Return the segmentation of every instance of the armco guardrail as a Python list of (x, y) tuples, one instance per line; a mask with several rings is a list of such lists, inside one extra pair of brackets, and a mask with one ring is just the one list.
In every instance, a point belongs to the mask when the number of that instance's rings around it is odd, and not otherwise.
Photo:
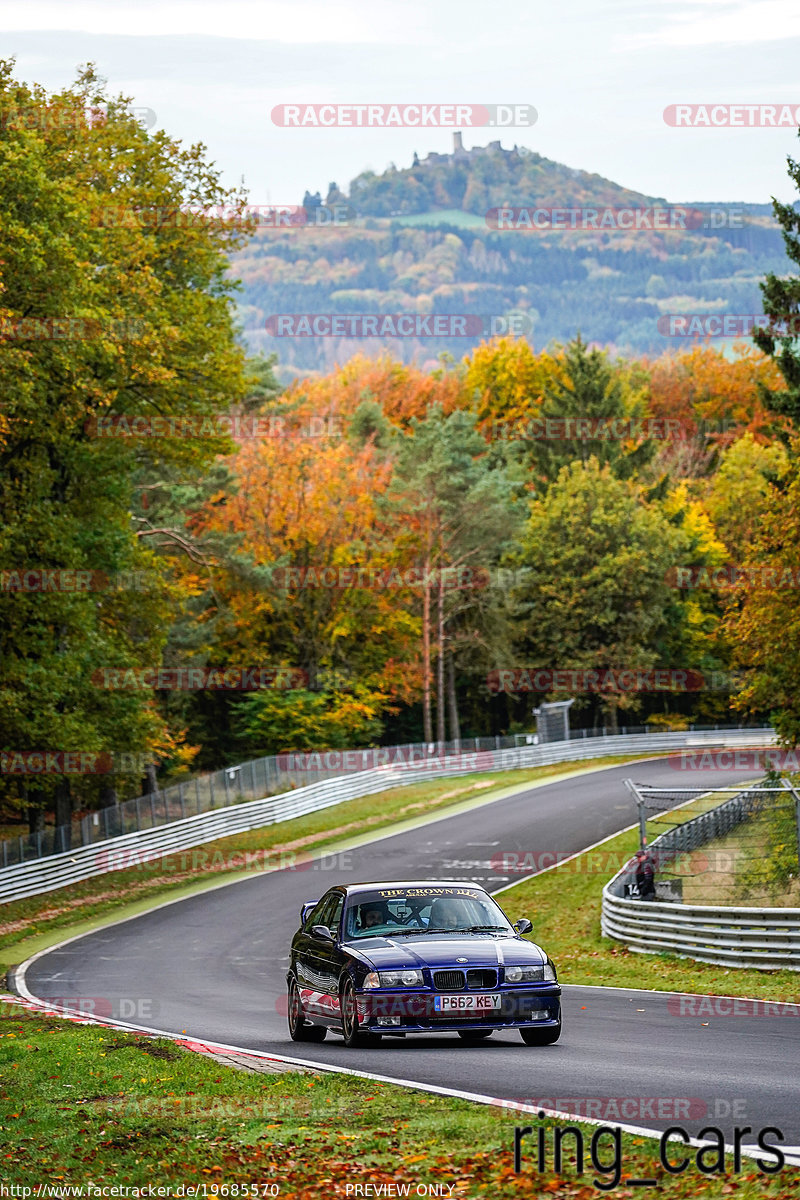
[[(626, 865), (603, 888), (601, 926), (603, 934), (625, 943), (630, 949), (645, 953), (673, 953), (716, 965), (800, 971), (800, 909), (794, 908), (695, 905), (658, 901), (642, 901), (624, 896), (624, 885), (632, 870)], [(660, 863), (668, 863), (670, 858), (721, 836), (759, 810), (763, 793), (754, 790), (742, 792), (712, 810), (674, 828), (653, 841), (650, 847)]]
[(509, 770), (619, 754), (715, 746), (758, 747), (774, 744), (774, 730), (740, 730), (609, 736), (588, 743), (582, 740), (496, 750), (462, 752), (441, 757), (433, 765), (397, 764), (339, 776), (280, 794), (188, 817), (156, 828), (118, 836), (100, 843), (0, 870), (0, 903), (46, 892), (149, 859), (198, 846), (206, 842), (310, 813), (365, 795), (416, 782), (477, 772)]
[[(540, 744), (540, 738), (533, 733), (471, 738), (455, 743), (422, 743), (355, 749), (276, 754), (225, 767), (97, 810), (64, 825), (52, 826), (0, 842), (0, 869), (101, 842), (130, 833), (148, 830), (227, 806), (257, 800), (339, 776), (399, 762), (418, 765), (456, 753), (498, 750)], [(603, 729), (570, 730), (568, 741), (603, 739), (610, 735)], [(614, 736), (653, 732), (644, 726), (619, 729)], [(711, 728), (691, 725), (687, 731), (705, 733)], [(722, 729), (730, 733), (731, 725)]]

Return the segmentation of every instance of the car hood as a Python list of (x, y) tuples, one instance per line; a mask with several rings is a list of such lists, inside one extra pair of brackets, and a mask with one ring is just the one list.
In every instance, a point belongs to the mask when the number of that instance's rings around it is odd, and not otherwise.
[[(380, 937), (358, 940), (359, 957), (363, 956), (376, 970), (403, 967), (418, 967), (427, 966), (435, 968), (455, 966), (517, 964), (542, 964), (547, 960), (544, 951), (536, 944), (515, 936), (502, 937), (456, 934), (452, 935), (426, 935), (400, 938)], [(467, 958), (467, 963), (457, 963), (457, 958)]]

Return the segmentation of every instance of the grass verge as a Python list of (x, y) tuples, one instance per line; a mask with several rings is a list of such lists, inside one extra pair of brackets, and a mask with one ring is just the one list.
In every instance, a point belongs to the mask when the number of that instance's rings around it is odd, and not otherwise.
[(707, 862), (707, 870), (683, 881), (683, 903), (694, 904), (800, 908), (800, 874), (798, 870), (798, 831), (793, 804), (786, 804), (755, 816), (738, 826), (728, 834), (707, 844), (703, 849)]
[[(638, 829), (631, 829), (572, 859), (501, 892), (498, 898), (505, 910), (532, 918), (535, 938), (554, 959), (562, 983), (668, 990), (797, 1002), (800, 985), (800, 974), (791, 971), (726, 968), (666, 954), (642, 954), (627, 949), (622, 943), (601, 936), (601, 895), (603, 886), (635, 853), (639, 844)], [(705, 796), (659, 819), (675, 825), (708, 809), (725, 797)]]
[[(283, 1200), (372, 1195), (416, 1195), (421, 1183), (429, 1194), (451, 1196), (596, 1198), (595, 1178), (607, 1186), (621, 1168), (616, 1197), (642, 1195), (641, 1190), (624, 1186), (630, 1177), (656, 1179), (663, 1200), (736, 1194), (743, 1200), (796, 1196), (800, 1172), (786, 1167), (774, 1177), (761, 1173), (753, 1160), (744, 1159), (737, 1173), (731, 1158), (721, 1160), (729, 1174), (705, 1175), (696, 1165), (696, 1151), (670, 1147), (674, 1159), (690, 1155), (686, 1172), (672, 1177), (660, 1167), (658, 1141), (622, 1134), (618, 1146), (609, 1132), (598, 1139), (595, 1163), (589, 1151), (594, 1127), (583, 1126), (586, 1174), (576, 1174), (573, 1136), (564, 1140), (565, 1156), (559, 1175), (552, 1172), (554, 1120), (432, 1095), (346, 1076), (292, 1072), (278, 1075), (245, 1074), (181, 1049), (172, 1042), (48, 1018), (6, 1003), (0, 1005), (0, 1182), (18, 1187), (65, 1189), (74, 1185), (114, 1186), (171, 1188), (197, 1188), (194, 1196), (280, 1196)], [(536, 1132), (524, 1142), (520, 1174), (513, 1171), (514, 1126), (531, 1124), (545, 1127), (546, 1170), (536, 1171)], [(543, 1051), (520, 1049), (534, 1060)], [(377, 1185), (393, 1185), (376, 1193)]]
[(528, 782), (538, 782), (634, 760), (642, 755), (627, 755), (504, 772), (492, 772), (418, 783), (349, 801), (315, 813), (214, 841), (188, 850), (162, 856), (55, 891), (5, 904), (0, 919), (0, 973), (63, 937), (87, 931), (110, 917), (134, 915), (161, 899), (170, 899), (263, 869), (300, 868), (318, 851), (335, 847), (342, 850), (379, 831), (388, 831), (402, 822), (413, 823), (432, 816), (446, 816), (514, 790)]

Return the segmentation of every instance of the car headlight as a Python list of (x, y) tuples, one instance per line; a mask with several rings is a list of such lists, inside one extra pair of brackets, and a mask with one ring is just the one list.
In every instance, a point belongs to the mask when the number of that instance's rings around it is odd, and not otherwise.
[(543, 979), (546, 981), (555, 982), (557, 978), (554, 964), (547, 962), (544, 967)]
[(422, 971), (418, 969), (401, 969), (392, 971), (371, 972), (366, 976), (363, 987), (369, 989), (381, 987), (424, 986), (424, 980)]
[(506, 966), (505, 971), (505, 981), (509, 983), (521, 983), (538, 982), (548, 978), (547, 973), (547, 967), (544, 968), (544, 975), (542, 966)]

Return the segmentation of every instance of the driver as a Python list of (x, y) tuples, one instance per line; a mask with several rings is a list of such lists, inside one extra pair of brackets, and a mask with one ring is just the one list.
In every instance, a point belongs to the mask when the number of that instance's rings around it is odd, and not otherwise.
[(372, 928), (386, 923), (387, 918), (383, 908), (380, 904), (374, 902), (363, 905), (360, 912), (362, 928)]

